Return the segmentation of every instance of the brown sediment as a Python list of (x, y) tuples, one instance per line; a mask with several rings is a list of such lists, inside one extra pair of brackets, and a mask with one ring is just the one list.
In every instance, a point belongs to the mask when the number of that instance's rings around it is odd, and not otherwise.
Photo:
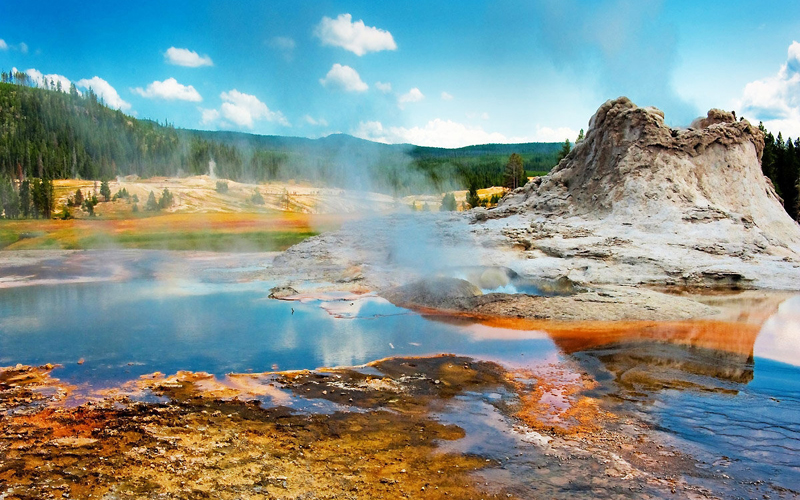
[(533, 370), (517, 370), (508, 373), (510, 381), (516, 386), (521, 401), (514, 415), (531, 429), (547, 432), (551, 434), (584, 438), (607, 427), (609, 421), (617, 419), (613, 414), (601, 408), (600, 401), (583, 393), (598, 386), (597, 382), (586, 374), (568, 370), (565, 366), (552, 364)]
[(478, 456), (436, 452), (438, 441), (463, 438), (464, 430), (435, 421), (425, 409), (425, 403), (465, 391), (504, 383), (500, 366), (447, 356), (428, 359), (384, 360), (373, 365), (384, 376), (366, 376), (356, 370), (338, 369), (321, 374), (298, 372), (275, 374), (274, 379), (308, 398), (320, 397), (356, 406), (360, 411), (336, 411), (326, 415), (297, 413), (284, 406), (263, 408), (258, 401), (244, 400), (260, 382), (259, 375), (232, 375), (240, 384), (243, 379), (246, 391), (238, 392), (208, 374), (183, 372), (171, 377), (156, 375), (139, 382), (170, 398), (169, 404), (133, 403), (123, 398), (113, 398), (72, 408), (51, 408), (23, 416), (6, 416), (0, 420), (0, 492), (6, 499), (84, 498), (121, 495), (142, 498), (316, 498), (481, 498), (508, 497), (501, 491), (484, 491), (470, 473), (491, 465)]
[[(152, 374), (130, 384), (129, 391), (145, 391), (165, 397), (165, 403), (136, 403), (118, 393), (74, 408), (58, 407), (0, 417), (0, 495), (7, 499), (87, 498), (218, 498), (225, 499), (392, 498), (523, 498), (572, 495), (564, 474), (574, 474), (594, 484), (661, 496), (675, 487), (687, 494), (687, 485), (674, 477), (694, 464), (671, 450), (668, 458), (651, 459), (667, 449), (644, 438), (646, 428), (625, 422), (634, 432), (621, 433), (613, 428), (617, 418), (602, 410), (595, 400), (582, 393), (594, 387), (594, 381), (574, 365), (555, 364), (529, 370), (508, 371), (498, 364), (450, 355), (429, 357), (382, 359), (361, 367), (254, 374), (229, 374), (221, 379), (205, 373)], [(445, 449), (439, 443), (465, 438), (465, 429), (438, 420), (434, 415), (467, 394), (506, 393), (511, 397), (491, 404), (506, 418), (509, 434), (515, 421), (522, 435), (545, 436), (546, 451), (535, 445), (520, 449), (542, 465), (525, 469), (525, 478), (489, 483), (493, 470), (507, 475), (507, 462)], [(321, 410), (304, 412), (291, 408), (323, 400), (329, 405)], [(265, 396), (277, 405), (265, 406)]]
[(73, 387), (62, 383), (57, 379), (51, 377), (50, 373), (57, 365), (48, 364), (37, 367), (18, 365), (12, 367), (0, 367), (0, 414), (12, 410), (24, 410), (45, 405), (52, 402), (63, 401), (70, 393)]

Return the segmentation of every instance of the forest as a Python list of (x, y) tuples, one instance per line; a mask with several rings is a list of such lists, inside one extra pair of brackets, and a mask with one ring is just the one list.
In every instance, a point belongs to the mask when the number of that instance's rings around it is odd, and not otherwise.
[(342, 134), (316, 139), (256, 135), (234, 132), (213, 132), (179, 129), (170, 124), (135, 118), (108, 107), (90, 90), (81, 93), (73, 86), (64, 90), (57, 84), (43, 88), (35, 87), (25, 74), (3, 72), (0, 87), (0, 177), (20, 183), (24, 179), (52, 179), (75, 178), (101, 180), (130, 175), (142, 177), (209, 174), (209, 164), (213, 159), (216, 176), (239, 181), (302, 180), (331, 186), (370, 190), (400, 195), (500, 185), (509, 153), (516, 152), (523, 157), (526, 170), (545, 172), (555, 165), (559, 144), (542, 143), (475, 146), (457, 149), (423, 148), (410, 145), (379, 144)]
[(783, 199), (784, 207), (793, 219), (800, 220), (800, 137), (796, 138), (793, 142), (791, 138), (784, 140), (780, 131), (776, 137), (761, 124), (758, 126), (765, 135), (765, 146), (762, 158), (762, 171), (772, 182), (779, 196)]

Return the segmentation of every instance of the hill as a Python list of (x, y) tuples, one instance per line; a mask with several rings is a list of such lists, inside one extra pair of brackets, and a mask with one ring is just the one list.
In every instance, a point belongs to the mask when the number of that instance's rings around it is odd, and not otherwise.
[(13, 83), (0, 83), (0, 177), (65, 179), (70, 178), (98, 179), (129, 175), (144, 177), (212, 174), (233, 180), (254, 182), (297, 179), (325, 185), (400, 194), (458, 189), (473, 185), (479, 188), (500, 184), (508, 156), (513, 152), (521, 153), (527, 170), (546, 171), (555, 164), (560, 144), (550, 143), (483, 145), (452, 149), (380, 144), (342, 134), (316, 139), (178, 129), (170, 124), (138, 119), (108, 107), (90, 90), (81, 95), (74, 87), (65, 92), (26, 86), (24, 80)]

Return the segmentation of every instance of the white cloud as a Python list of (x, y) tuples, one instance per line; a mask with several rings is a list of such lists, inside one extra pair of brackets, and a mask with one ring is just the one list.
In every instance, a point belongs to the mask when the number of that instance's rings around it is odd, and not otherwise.
[(97, 76), (90, 79), (83, 79), (76, 82), (76, 86), (84, 88), (90, 88), (110, 107), (122, 110), (127, 110), (131, 108), (130, 104), (122, 99), (114, 88), (105, 80)]
[(444, 100), (452, 100), (453, 98), (453, 96), (447, 92), (444, 92), (444, 90), (441, 94), (441, 99)]
[(18, 46), (21, 53), (26, 54), (27, 54), (29, 49), (27, 44), (23, 42), (20, 42), (19, 46)]
[(155, 81), (148, 85), (146, 90), (139, 87), (131, 90), (135, 93), (147, 98), (155, 98), (169, 100), (181, 100), (194, 102), (198, 102), (202, 101), (202, 97), (192, 85), (185, 86), (177, 82), (176, 78), (168, 78), (162, 82)]
[(196, 52), (183, 48), (170, 47), (164, 54), (165, 60), (170, 64), (188, 67), (192, 67), (213, 66), (213, 61), (208, 55), (201, 56)]
[(351, 132), (354, 136), (373, 141), (393, 144), (402, 143), (408, 143), (421, 146), (455, 148), (479, 144), (504, 143), (546, 142), (561, 142), (567, 138), (573, 138), (577, 136), (577, 132), (567, 128), (552, 129), (545, 127), (537, 127), (536, 133), (532, 136), (524, 137), (509, 137), (497, 132), (487, 132), (481, 127), (468, 126), (457, 122), (437, 118), (428, 122), (425, 126), (408, 128), (404, 127), (384, 127), (380, 121), (361, 122), (357, 128)]
[(335, 63), (324, 78), (319, 80), (322, 85), (326, 87), (330, 86), (334, 88), (338, 88), (342, 90), (353, 92), (361, 92), (365, 91), (369, 88), (367, 84), (362, 81), (357, 71), (348, 66)]
[(326, 127), (328, 126), (328, 122), (324, 119), (323, 118), (315, 119), (309, 115), (305, 115), (304, 120), (311, 125), (316, 126), (321, 126)]
[[(289, 122), (280, 111), (271, 111), (266, 104), (260, 101), (256, 96), (242, 93), (234, 89), (228, 92), (221, 92), (220, 97), (224, 102), (220, 109), (220, 113), (223, 118), (241, 127), (252, 128), (255, 121), (262, 120), (266, 120), (270, 122), (276, 122), (285, 126), (290, 126)], [(210, 112), (207, 116), (204, 111), (204, 120), (208, 115), (209, 119), (212, 115)]]
[(8, 48), (8, 46), (6, 42), (2, 39), (0, 39), (0, 50), (7, 50)]
[(530, 142), (563, 142), (568, 139), (573, 143), (577, 137), (579, 132), (567, 127), (557, 127), (559, 128), (543, 127), (537, 125), (535, 133), (530, 137)]
[(783, 64), (777, 74), (766, 78), (748, 83), (744, 88), (742, 99), (736, 103), (742, 114), (756, 121), (763, 121), (766, 128), (776, 134), (780, 130), (785, 137), (795, 137), (800, 136), (800, 43), (794, 41), (788, 49), (787, 63)]
[(294, 49), (296, 48), (296, 44), (295, 40), (289, 37), (284, 37), (280, 36), (278, 37), (273, 37), (268, 43), (270, 47), (282, 53), (284, 57), (287, 61), (292, 61), (294, 54)]
[(385, 83), (379, 81), (375, 83), (375, 87), (383, 93), (385, 94), (391, 92), (392, 88), (392, 87), (391, 83)]
[(201, 124), (206, 125), (214, 122), (219, 118), (220, 114), (218, 110), (214, 109), (208, 109), (198, 108), (202, 114)]
[[(71, 82), (66, 76), (55, 74), (49, 74), (45, 75), (34, 68), (31, 68), (24, 71), (29, 77), (39, 88), (47, 88), (52, 90), (56, 90), (59, 82), (61, 85), (61, 90), (64, 92), (69, 92)], [(12, 74), (17, 72), (16, 68), (12, 68)]]
[(335, 20), (324, 16), (313, 33), (321, 40), (323, 45), (328, 45), (341, 47), (354, 53), (361, 57), (368, 52), (375, 52), (385, 50), (396, 50), (397, 46), (390, 32), (374, 27), (366, 27), (362, 19), (353, 23), (351, 14), (341, 14)]
[(408, 103), (412, 103), (422, 101), (425, 97), (423, 93), (416, 87), (411, 89), (405, 94), (399, 96), (398, 101), (399, 106), (402, 108), (404, 104)]
[(498, 133), (488, 133), (479, 127), (470, 127), (448, 120), (436, 119), (428, 122), (424, 127), (407, 128), (403, 127), (384, 127), (379, 121), (361, 122), (352, 135), (366, 139), (386, 143), (408, 143), (423, 146), (443, 147), (452, 148), (476, 144), (509, 142), (508, 138)]

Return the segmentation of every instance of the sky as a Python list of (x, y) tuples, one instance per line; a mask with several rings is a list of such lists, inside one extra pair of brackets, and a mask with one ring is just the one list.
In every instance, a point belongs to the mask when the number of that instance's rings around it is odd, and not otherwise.
[(705, 1), (519, 0), (436, 2), (410, 0), (399, 2), (144, 0), (133, 2), (0, 0), (0, 69), (25, 71), (36, 82), (60, 81), (65, 89), (73, 82), (81, 93), (91, 87), (107, 104), (135, 116), (191, 129), (244, 131), (257, 134), (316, 137), (342, 132), (374, 141), (448, 147), (490, 143), (573, 140), (603, 101), (625, 95), (639, 105), (662, 108), (670, 126), (685, 126), (711, 108), (729, 109), (786, 137), (800, 137), (800, 7), (796, 0), (771, 2), (765, 6), (750, 0)]

